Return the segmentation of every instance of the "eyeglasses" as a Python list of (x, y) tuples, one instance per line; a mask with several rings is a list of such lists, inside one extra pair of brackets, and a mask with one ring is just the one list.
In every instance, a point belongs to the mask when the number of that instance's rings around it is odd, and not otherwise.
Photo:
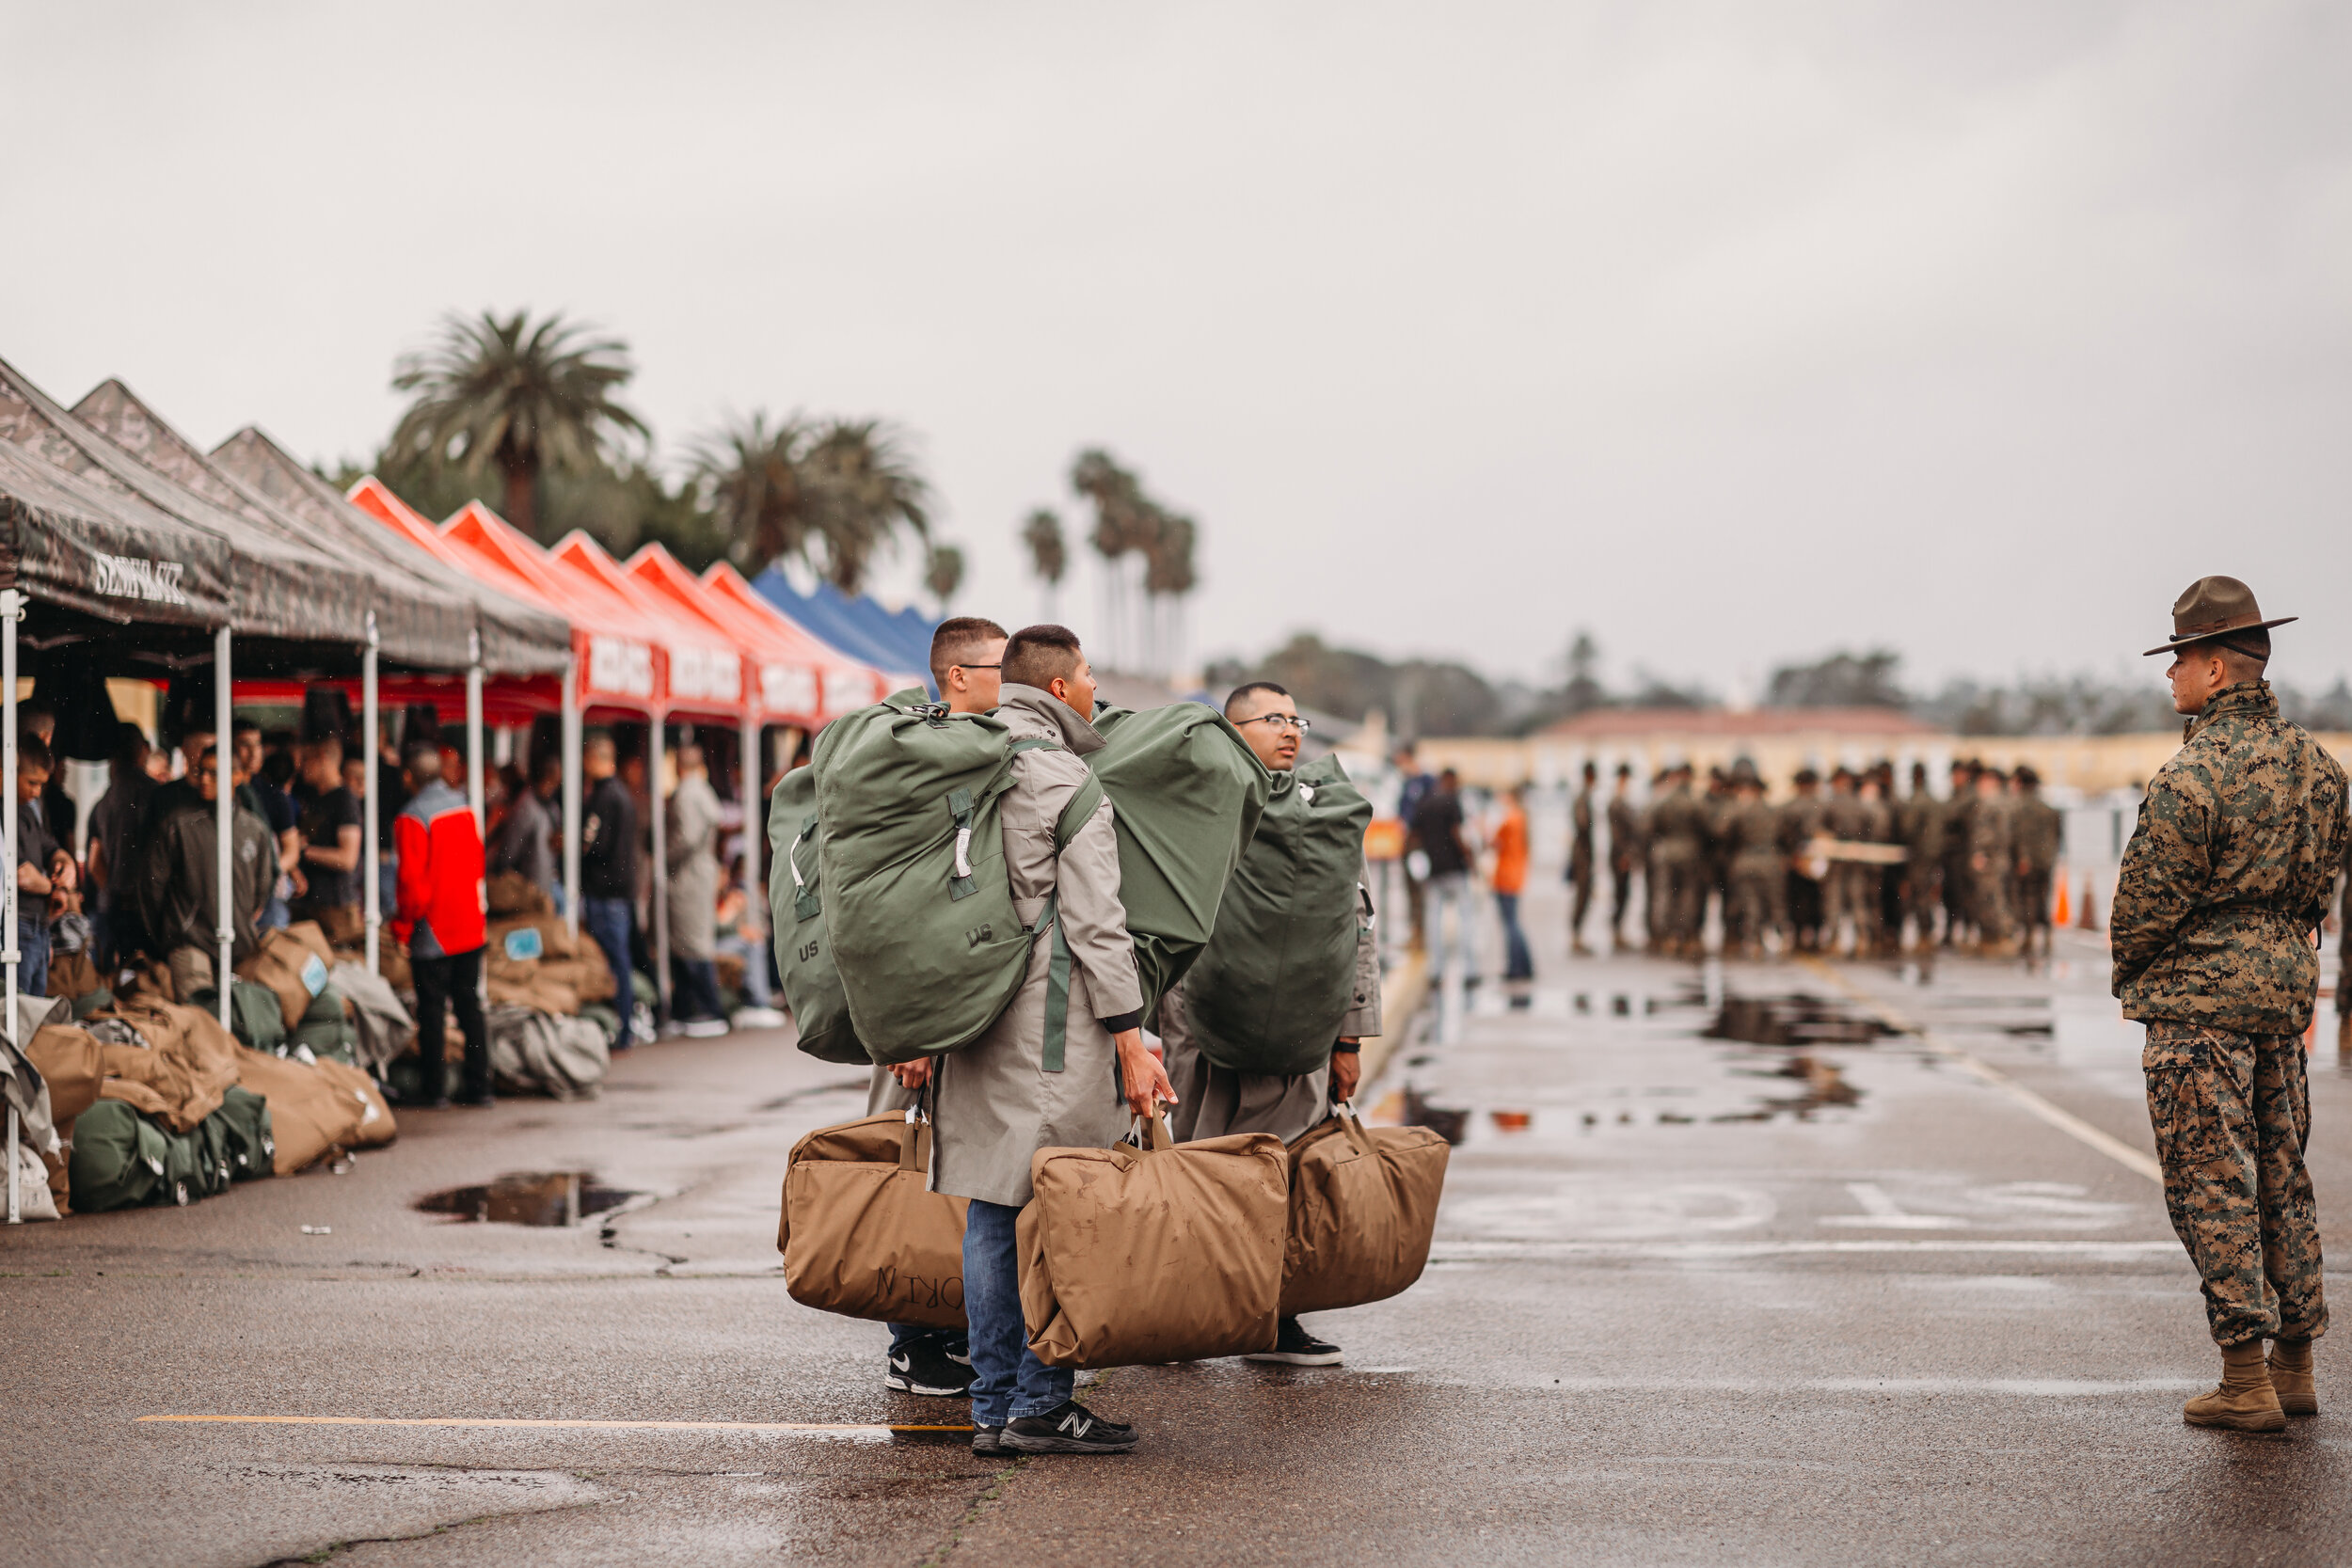
[(1261, 723), (1277, 730), (1287, 727), (1295, 729), (1303, 733), (1311, 729), (1310, 721), (1302, 717), (1276, 712), (1240, 721), (1244, 723)]
[(967, 670), (1001, 670), (1001, 663), (979, 664), (960, 663), (949, 667)]

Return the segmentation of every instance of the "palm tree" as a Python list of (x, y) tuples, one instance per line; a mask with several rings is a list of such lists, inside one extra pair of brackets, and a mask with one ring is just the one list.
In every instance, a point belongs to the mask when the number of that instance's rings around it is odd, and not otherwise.
[(539, 477), (545, 466), (585, 469), (600, 460), (606, 442), (625, 434), (650, 436), (643, 419), (613, 397), (634, 375), (624, 342), (610, 339), (585, 340), (590, 329), (566, 323), (559, 311), (533, 325), (520, 309), (503, 321), (488, 310), (471, 321), (453, 313), (443, 320), (438, 341), (398, 361), (392, 386), (419, 394), (399, 422), (389, 444), (390, 452), (438, 466), (453, 459), (473, 471), (494, 463), (504, 479), (506, 519), (525, 532), (537, 535)]
[(1034, 572), (1044, 585), (1043, 619), (1048, 622), (1055, 620), (1058, 584), (1066, 573), (1069, 557), (1060, 519), (1052, 509), (1040, 507), (1032, 511), (1023, 525), (1021, 537), (1030, 553)]
[(874, 556), (894, 546), (903, 525), (928, 542), (930, 490), (914, 461), (907, 436), (882, 420), (835, 420), (828, 424), (810, 440), (798, 467), (810, 524), (824, 545), (826, 576), (846, 594), (859, 592)]
[(1187, 515), (1163, 516), (1146, 558), (1145, 588), (1152, 610), (1156, 673), (1171, 675), (1180, 662), (1183, 640), (1182, 614), (1184, 601), (1198, 582), (1194, 557), (1199, 525)]
[(1089, 541), (1104, 562), (1105, 666), (1113, 668), (1131, 653), (1122, 628), (1128, 608), (1123, 559), (1131, 551), (1146, 546), (1156, 530), (1158, 510), (1144, 495), (1138, 479), (1102, 449), (1087, 449), (1074, 458), (1070, 482), (1074, 492), (1092, 504), (1096, 518)]
[(691, 455), (692, 481), (700, 486), (713, 520), (732, 544), (737, 559), (755, 572), (781, 557), (805, 557), (812, 536), (801, 470), (802, 456), (812, 429), (797, 413), (771, 427), (765, 412), (756, 412), (701, 439)]
[(961, 586), (965, 571), (964, 556), (960, 547), (952, 545), (935, 545), (929, 551), (924, 582), (937, 599), (942, 619), (947, 616), (949, 601)]

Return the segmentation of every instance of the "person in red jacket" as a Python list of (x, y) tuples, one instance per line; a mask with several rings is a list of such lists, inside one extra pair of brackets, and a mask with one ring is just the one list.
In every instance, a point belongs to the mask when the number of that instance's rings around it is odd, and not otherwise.
[(441, 751), (436, 741), (421, 740), (410, 744), (404, 756), (404, 777), (409, 797), (394, 821), (398, 872), (392, 932), (407, 944), (416, 990), (419, 1049), (424, 1071), (423, 1104), (437, 1109), (447, 1105), (443, 1046), (447, 1005), (453, 1003), (464, 1043), (463, 1104), (484, 1106), (493, 1104), (481, 986), (486, 931), (484, 847), (480, 829), (465, 796), (443, 781)]

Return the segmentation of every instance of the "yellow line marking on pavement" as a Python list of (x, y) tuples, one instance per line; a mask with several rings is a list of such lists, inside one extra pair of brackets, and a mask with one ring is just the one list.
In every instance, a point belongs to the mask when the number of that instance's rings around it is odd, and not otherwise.
[(342, 1416), (158, 1414), (136, 1418), (139, 1423), (252, 1424), (444, 1428), (721, 1432), (758, 1433), (881, 1433), (973, 1431), (971, 1424), (945, 1424), (776, 1422), (430, 1418), (408, 1418)]
[(2012, 1100), (2034, 1116), (2143, 1177), (2162, 1185), (2164, 1173), (2156, 1161), (2039, 1095), (2000, 1070), (1918, 1027), (1884, 1001), (1857, 986), (1819, 958), (1807, 955), (1799, 960), (1856, 1002), (1875, 1012), (1889, 1028), (1915, 1036), (1923, 1048), (1948, 1060)]

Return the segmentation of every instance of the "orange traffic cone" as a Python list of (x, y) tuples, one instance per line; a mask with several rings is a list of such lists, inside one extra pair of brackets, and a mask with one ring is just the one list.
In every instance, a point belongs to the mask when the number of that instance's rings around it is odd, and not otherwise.
[(2071, 923), (2071, 906), (2067, 872), (2062, 863), (2056, 880), (2057, 884), (2055, 910), (2052, 914), (2052, 924), (2057, 928), (2066, 928)]

